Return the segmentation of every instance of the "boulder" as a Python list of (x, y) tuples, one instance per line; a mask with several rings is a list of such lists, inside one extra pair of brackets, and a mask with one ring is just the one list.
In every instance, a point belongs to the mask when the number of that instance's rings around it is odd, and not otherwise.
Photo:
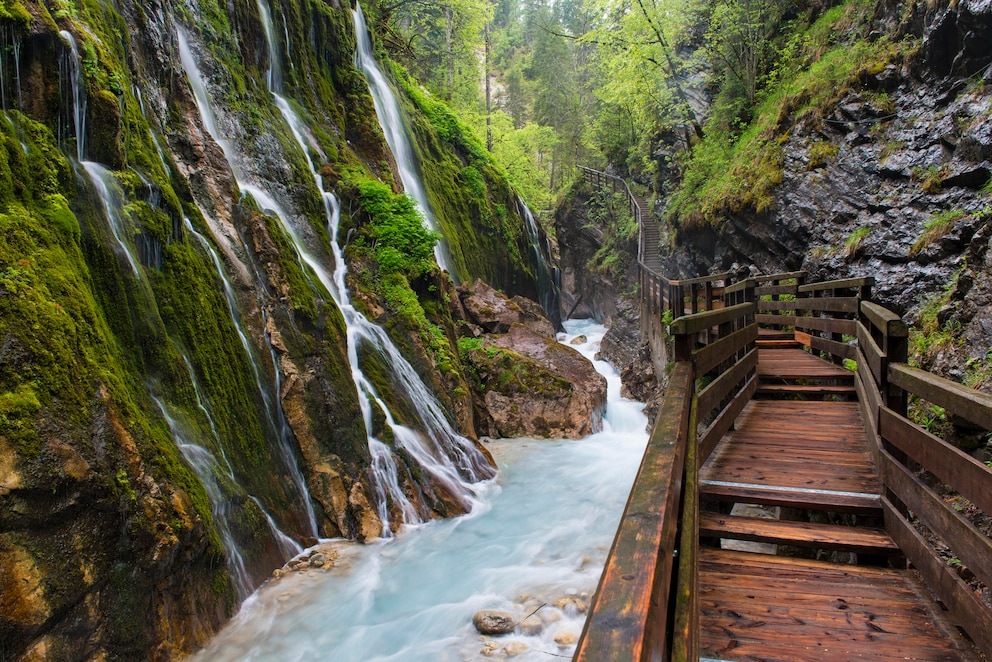
[[(469, 331), (463, 337), (473, 340), (473, 345), (464, 345), (463, 357), (470, 369), (477, 410), (477, 432), (492, 437), (580, 438), (599, 431), (606, 403), (606, 381), (577, 350), (558, 343), (553, 326), (536, 303), (519, 297), (510, 300), (478, 279), (471, 287), (462, 286), (459, 290), (463, 311), (468, 318), (462, 326)], [(480, 336), (475, 333), (478, 328), (486, 332)]]
[(479, 633), (486, 635), (500, 635), (512, 633), (516, 624), (512, 614), (508, 612), (495, 610), (480, 610), (475, 613), (472, 620), (474, 626)]
[(576, 634), (568, 630), (564, 630), (555, 635), (554, 640), (559, 647), (564, 648), (575, 644), (578, 638)]
[(544, 628), (544, 622), (536, 615), (530, 615), (519, 623), (521, 634), (528, 636), (535, 636), (540, 634)]

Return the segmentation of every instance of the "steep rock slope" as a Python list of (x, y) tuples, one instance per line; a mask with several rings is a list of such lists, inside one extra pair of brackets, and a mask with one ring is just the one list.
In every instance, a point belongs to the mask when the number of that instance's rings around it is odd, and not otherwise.
[[(351, 351), (397, 422), (419, 428), (419, 418), (389, 359), (369, 341), (357, 348), (328, 275), (335, 266), (333, 216), (345, 250), (355, 307), (381, 322), (462, 433), (473, 439), (471, 407), (447, 303), (448, 283), (435, 269), (382, 264), (387, 241), (380, 239), (384, 225), (403, 218), (403, 204), (365, 81), (352, 64), (355, 41), (349, 8), (317, 1), (192, 3), (81, 0), (74, 3), (9, 0), (2, 5), (0, 197), (0, 639), (4, 656), (38, 659), (168, 659), (199, 647), (241, 600), (296, 548), (318, 536), (374, 537), (404, 518), (461, 513), (464, 502), (395, 439), (380, 403), (365, 411), (353, 378)], [(504, 238), (466, 262), (466, 277), (477, 271), (508, 290), (532, 294), (537, 287), (520, 245), (527, 232), (496, 169), (488, 166), (472, 184), (479, 212), (501, 220)], [(398, 468), (395, 492), (385, 495), (373, 469), (387, 460)], [(386, 453), (373, 462), (364, 422), (367, 415)], [(492, 475), (484, 459), (460, 480)], [(337, 213), (317, 183), (337, 192)], [(272, 90), (282, 90), (288, 111), (277, 104)]]
[[(920, 360), (947, 374), (987, 386), (988, 354), (992, 341), (987, 314), (981, 313), (989, 298), (989, 222), (992, 211), (992, 125), (991, 121), (992, 7), (983, 2), (915, 3), (908, 6), (880, 3), (870, 23), (853, 25), (845, 38), (855, 45), (886, 37), (904, 53), (900, 58), (863, 67), (833, 89), (834, 101), (812, 114), (801, 109), (809, 94), (783, 100), (774, 126), (780, 147), (780, 182), (772, 187), (770, 203), (762, 212), (745, 203), (713, 224), (677, 227), (677, 242), (664, 257), (672, 275), (692, 276), (752, 264), (765, 273), (805, 268), (812, 280), (874, 275), (876, 298), (947, 341), (934, 348), (924, 339)], [(747, 164), (755, 173), (767, 168), (764, 163)]]

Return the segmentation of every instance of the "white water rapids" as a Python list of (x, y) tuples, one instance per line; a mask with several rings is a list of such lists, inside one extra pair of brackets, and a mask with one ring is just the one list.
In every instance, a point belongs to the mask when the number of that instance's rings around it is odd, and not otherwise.
[[(498, 656), (508, 645), (523, 650), (513, 659), (532, 662), (571, 657), (575, 646), (556, 644), (580, 633), (585, 615), (572, 606), (560, 609), (551, 604), (562, 598), (575, 598), (589, 604), (647, 440), (642, 405), (620, 398), (619, 378), (607, 363), (595, 362), (610, 384), (604, 431), (581, 440), (553, 441), (520, 439), (496, 441), (488, 444), (502, 471), (481, 496), (483, 502), (471, 515), (404, 528), (395, 539), (365, 546), (343, 543), (333, 568), (293, 573), (264, 585), (244, 605), (236, 618), (195, 659), (204, 662), (244, 660), (268, 661), (329, 660), (336, 662), (386, 662), (483, 660), (486, 645)], [(515, 634), (483, 640), (470, 623), (474, 611), (491, 608), (511, 611), (518, 620), (538, 609), (536, 616), (547, 622), (540, 635)], [(606, 329), (588, 322), (565, 322), (570, 334), (586, 334), (590, 341), (577, 348), (591, 359)]]

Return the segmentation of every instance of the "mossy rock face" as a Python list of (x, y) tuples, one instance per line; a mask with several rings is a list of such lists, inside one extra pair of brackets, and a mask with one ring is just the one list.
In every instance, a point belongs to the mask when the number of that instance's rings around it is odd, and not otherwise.
[(120, 169), (126, 161), (122, 132), (122, 117), (120, 101), (110, 91), (101, 90), (88, 97), (88, 140), (86, 157), (106, 165), (112, 169)]

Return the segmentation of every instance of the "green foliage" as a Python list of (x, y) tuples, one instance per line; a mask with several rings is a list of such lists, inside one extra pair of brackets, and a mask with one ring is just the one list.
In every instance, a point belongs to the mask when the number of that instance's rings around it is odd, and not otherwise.
[(909, 254), (913, 255), (923, 250), (950, 232), (953, 226), (954, 222), (968, 215), (965, 211), (953, 209), (934, 214), (924, 224), (924, 228), (923, 232), (910, 249)]
[(810, 171), (824, 166), (831, 159), (837, 156), (839, 148), (836, 144), (824, 141), (817, 141), (812, 144), (809, 150), (809, 158), (807, 166)]
[(753, 112), (745, 112), (731, 99), (720, 98), (706, 127), (706, 138), (697, 143), (683, 165), (683, 180), (672, 196), (668, 209), (668, 217), (678, 226), (720, 225), (727, 216), (747, 210), (760, 212), (774, 205), (774, 188), (781, 181), (784, 164), (782, 145), (797, 122), (820, 116), (855, 84), (862, 72), (871, 73), (904, 54), (909, 46), (880, 39), (872, 43), (855, 38), (840, 44), (835, 36), (866, 10), (859, 2), (850, 2), (825, 14), (807, 30), (798, 32), (789, 46), (780, 53), (775, 69), (769, 74), (767, 87), (756, 92)]
[(626, 193), (611, 194), (598, 190), (589, 200), (588, 213), (590, 221), (601, 230), (603, 238), (602, 245), (593, 256), (588, 266), (592, 271), (608, 275), (615, 283), (631, 285), (625, 278), (627, 268), (636, 255), (639, 232), (639, 226), (629, 207)]
[(913, 170), (914, 179), (919, 182), (922, 190), (927, 193), (934, 194), (938, 193), (942, 188), (944, 179), (947, 174), (945, 167), (930, 166), (925, 168), (919, 167)]
[(385, 184), (370, 178), (365, 178), (358, 182), (359, 203), (369, 219), (368, 232), (379, 268), (385, 273), (399, 273), (414, 279), (433, 268), (434, 246), (441, 236), (426, 227), (410, 196), (394, 194)]
[(850, 258), (856, 257), (862, 245), (872, 230), (869, 227), (865, 226), (856, 229), (846, 238), (844, 245), (844, 253)]

